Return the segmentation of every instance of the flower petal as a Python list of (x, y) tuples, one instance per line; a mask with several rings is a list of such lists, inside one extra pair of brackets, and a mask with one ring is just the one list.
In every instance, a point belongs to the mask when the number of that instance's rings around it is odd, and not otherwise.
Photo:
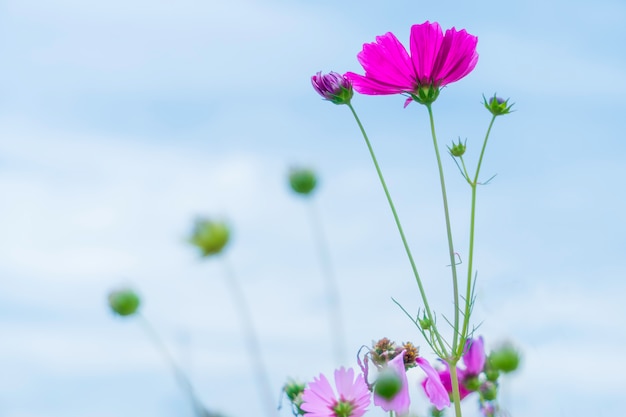
[(427, 21), (424, 23), (411, 26), (410, 45), (411, 57), (414, 70), (420, 85), (432, 85), (436, 74), (434, 66), (438, 56), (443, 40), (443, 34), (440, 26), (437, 22), (431, 23)]
[(428, 378), (425, 380), (424, 387), (426, 394), (433, 405), (439, 410), (449, 406), (450, 402), (449, 394), (443, 385), (437, 372), (424, 358), (417, 358), (416, 362), (426, 374)]

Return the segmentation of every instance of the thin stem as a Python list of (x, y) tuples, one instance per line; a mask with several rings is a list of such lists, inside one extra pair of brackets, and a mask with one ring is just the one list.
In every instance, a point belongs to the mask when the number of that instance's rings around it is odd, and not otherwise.
[(414, 275), (416, 280), (426, 313), (433, 327), (433, 331), (435, 334), (440, 347), (439, 356), (443, 357), (447, 356), (447, 351), (439, 333), (435, 326), (435, 320), (428, 303), (421, 279), (419, 275), (410, 249), (392, 199), (388, 190), (387, 186), (370, 142), (362, 124), (352, 105), (349, 102), (348, 105), (357, 123), (364, 138), (384, 191), (391, 210), (407, 255)]
[(335, 361), (338, 366), (345, 363), (346, 352), (343, 319), (340, 306), (340, 293), (338, 287), (337, 281), (331, 261), (326, 238), (324, 232), (319, 216), (312, 198), (308, 198), (308, 202), (310, 218), (318, 253), (319, 259), (326, 282), (326, 288), (329, 305), (329, 321)]
[(450, 373), (452, 389), (452, 401), (454, 405), (455, 413), (455, 417), (462, 417), (459, 384), (456, 365), (456, 359), (452, 362), (448, 362), (448, 366)]
[[(469, 245), (466, 292), (465, 298), (464, 319), (461, 334), (463, 339), (467, 338), (467, 334), (469, 327), (469, 321), (471, 310), (471, 300), (474, 250), (475, 234), (475, 222), (476, 206), (478, 179), (486, 147), (491, 130), (497, 116), (493, 115), (487, 130), (481, 151), (473, 181), (470, 184), (472, 190), (471, 201), (470, 227), (469, 240)], [(462, 355), (464, 346), (457, 346), (457, 355)]]
[(444, 174), (440, 155), (436, 135), (433, 114), (431, 104), (426, 104), (428, 111), (434, 148), (435, 150), (439, 173), (441, 188), (444, 210), (447, 235), (450, 263), (452, 270), (452, 275), (454, 299), (454, 331), (452, 347), (453, 353), (456, 352), (459, 342), (458, 338), (459, 320), (459, 298), (457, 272), (455, 254), (452, 235), (450, 218), (447, 199)]
[(201, 417), (210, 415), (197, 397), (190, 381), (186, 375), (178, 365), (152, 325), (150, 323), (145, 316), (140, 313), (135, 313), (139, 321), (145, 331), (165, 360), (171, 368), (177, 381), (184, 392), (188, 395), (196, 416)]
[(246, 340), (246, 346), (254, 369), (258, 387), (266, 410), (267, 416), (278, 416), (277, 408), (274, 402), (273, 397), (274, 397), (270, 382), (269, 375), (265, 367), (261, 353), (260, 346), (253, 323), (251, 313), (242, 290), (238, 282), (231, 266), (223, 255), (221, 259), (223, 264), (225, 272), (225, 280), (228, 287), (237, 310), (239, 311), (240, 318)]

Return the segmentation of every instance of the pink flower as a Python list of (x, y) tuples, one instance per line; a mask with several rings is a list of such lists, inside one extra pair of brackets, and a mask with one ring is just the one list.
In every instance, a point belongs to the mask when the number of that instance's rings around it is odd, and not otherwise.
[(393, 371), (398, 377), (401, 383), (400, 391), (394, 395), (390, 400), (376, 394), (374, 396), (374, 404), (381, 407), (385, 411), (395, 411), (398, 415), (402, 415), (408, 413), (410, 404), (410, 399), (408, 389), (408, 384), (404, 361), (404, 357), (405, 351), (402, 351), (401, 353), (388, 362), (388, 369)]
[(342, 368), (336, 370), (334, 374), (335, 377), (336, 393), (331, 386), (327, 378), (322, 374), (312, 382), (308, 386), (303, 392), (301, 409), (305, 411), (309, 417), (361, 417), (366, 411), (370, 403), (370, 393), (367, 385), (362, 375), (360, 373), (355, 380), (353, 369)]
[[(449, 397), (452, 393), (452, 385), (450, 371), (446, 362), (446, 367), (444, 370), (436, 371), (443, 386)], [(472, 392), (465, 387), (461, 384), (459, 384), (459, 391), (461, 400), (463, 399)], [(457, 376), (459, 381), (463, 380), (465, 376), (464, 370), (457, 367)], [(426, 393), (426, 385), (429, 384), (428, 378), (421, 382)]]
[(450, 398), (448, 392), (444, 386), (437, 371), (423, 358), (417, 357), (416, 362), (426, 374), (427, 378), (422, 383), (424, 390), (430, 401), (439, 411), (450, 405)]
[(469, 339), (466, 343), (466, 351), (463, 356), (463, 361), (466, 368), (465, 370), (468, 375), (475, 376), (479, 375), (482, 372), (485, 365), (486, 358), (483, 339), (482, 336), (477, 339)]
[(463, 78), (473, 70), (478, 60), (478, 55), (476, 51), (477, 37), (469, 34), (464, 30), (458, 31), (454, 28), (449, 29), (443, 34), (440, 24), (427, 22), (411, 26), (410, 43), (410, 57), (405, 48), (391, 32), (377, 37), (375, 42), (364, 44), (362, 51), (356, 56), (366, 72), (364, 76), (350, 72), (345, 74), (359, 93), (371, 95), (409, 94), (412, 99), (423, 102), (433, 102), (438, 94), (439, 88)]

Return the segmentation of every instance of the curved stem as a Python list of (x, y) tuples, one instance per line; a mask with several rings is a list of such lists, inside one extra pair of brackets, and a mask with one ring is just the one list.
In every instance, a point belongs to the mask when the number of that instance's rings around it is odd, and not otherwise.
[(186, 375), (178, 365), (152, 325), (150, 323), (145, 316), (140, 313), (136, 313), (140, 323), (152, 341), (172, 370), (177, 381), (184, 392), (188, 395), (195, 414), (199, 417), (207, 416), (210, 415), (197, 397), (190, 381)]
[[(472, 190), (471, 201), (470, 226), (469, 245), (466, 293), (465, 298), (464, 318), (461, 333), (463, 339), (467, 339), (469, 326), (469, 320), (471, 312), (472, 296), (472, 286), (473, 264), (474, 251), (475, 233), (475, 223), (476, 205), (478, 178), (484, 155), (489, 136), (496, 117), (497, 116), (493, 115), (487, 130), (481, 151), (476, 170), (473, 180), (470, 184)], [(457, 355), (462, 355), (464, 346), (462, 345), (457, 348)]]
[(374, 164), (382, 186), (393, 215), (396, 224), (409, 261), (419, 289), (426, 313), (433, 327), (433, 331), (435, 334), (440, 347), (439, 356), (443, 357), (447, 356), (447, 351), (439, 333), (436, 327), (434, 317), (429, 306), (428, 302), (422, 282), (417, 270), (416, 265), (411, 252), (398, 216), (396, 210), (374, 152), (370, 142), (362, 124), (352, 105), (349, 102), (348, 105), (357, 123), (364, 138)]
[(329, 318), (334, 357), (337, 366), (341, 365), (345, 363), (345, 341), (343, 321), (340, 305), (340, 294), (331, 261), (327, 243), (322, 225), (313, 200), (310, 197), (308, 203), (310, 217), (318, 254), (323, 274), (326, 280), (326, 288), (329, 304), (330, 302), (329, 314)]
[[(455, 353), (459, 344), (458, 335), (459, 337), (459, 298), (457, 272), (455, 254), (452, 235), (450, 218), (447, 199), (444, 174), (440, 155), (436, 136), (432, 109), (431, 104), (426, 104), (428, 111), (432, 137), (438, 166), (441, 188), (444, 210), (447, 235), (450, 263), (452, 270), (452, 275), (454, 299), (454, 331), (452, 347), (452, 352)], [(464, 345), (464, 340), (460, 340), (460, 344)]]
[(237, 310), (239, 311), (240, 318), (246, 340), (246, 345), (250, 358), (252, 366), (255, 370), (256, 377), (259, 390), (266, 409), (267, 416), (278, 416), (277, 408), (274, 404), (272, 390), (267, 370), (266, 370), (261, 353), (260, 346), (254, 327), (251, 313), (242, 290), (230, 265), (224, 256), (221, 257), (225, 271), (225, 280), (230, 292)]

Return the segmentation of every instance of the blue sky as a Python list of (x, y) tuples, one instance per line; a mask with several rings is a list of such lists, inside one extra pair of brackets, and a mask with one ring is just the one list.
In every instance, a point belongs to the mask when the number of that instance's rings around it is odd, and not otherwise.
[[(184, 241), (198, 214), (228, 219), (235, 235), (226, 256), (247, 294), (276, 393), (289, 375), (306, 380), (333, 369), (325, 311), (327, 304), (304, 201), (289, 194), (285, 174), (294, 163), (318, 169), (321, 184), (314, 202), (324, 224), (341, 290), (347, 341), (352, 352), (382, 336), (421, 345), (424, 357), (434, 358), (411, 324), (390, 300), (393, 296), (412, 312), (421, 306), (411, 272), (368, 153), (347, 108), (327, 104), (313, 92), (308, 78), (317, 71), (361, 71), (355, 56), (363, 44), (390, 30), (406, 43), (411, 25), (429, 20), (465, 29), (478, 36), (479, 65), (468, 77), (444, 89), (434, 108), (440, 142), (467, 137), (469, 158), (475, 157), (490, 116), (481, 106), (482, 94), (510, 97), (518, 111), (497, 121), (482, 172), (499, 175), (479, 193), (477, 250), (478, 300), (474, 315), (489, 348), (503, 340), (512, 340), (525, 355), (522, 370), (503, 383), (503, 404), (515, 417), (617, 415), (624, 382), (625, 266), (624, 136), (623, 98), (626, 91), (626, 6), (620, 1), (434, 2), (174, 1), (0, 1), (0, 251), (0, 327), (4, 333), (0, 347), (0, 417), (47, 417), (180, 416), (192, 414), (168, 370), (136, 321), (112, 318), (104, 301), (109, 290), (121, 284), (132, 284), (144, 298), (143, 310), (190, 375), (206, 405), (234, 417), (260, 410), (235, 309), (229, 298), (220, 260), (203, 261)], [(403, 110), (403, 97), (355, 97), (354, 104), (372, 139), (435, 309), (442, 314), (451, 311), (443, 219), (426, 111), (415, 103)], [(445, 159), (458, 252), (466, 251), (469, 191), (450, 160)], [(414, 388), (413, 412), (423, 416), (427, 404)], [(475, 416), (475, 404), (468, 399), (467, 416)]]

